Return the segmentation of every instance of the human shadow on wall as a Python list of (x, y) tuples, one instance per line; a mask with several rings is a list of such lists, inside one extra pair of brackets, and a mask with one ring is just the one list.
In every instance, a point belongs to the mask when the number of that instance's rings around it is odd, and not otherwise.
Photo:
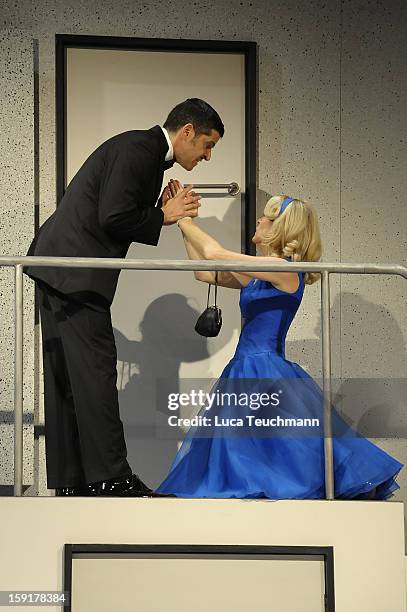
[[(120, 413), (123, 423), (128, 452), (128, 461), (136, 473), (151, 486), (155, 487), (162, 481), (177, 451), (177, 441), (182, 439), (185, 433), (177, 427), (171, 427), (168, 423), (168, 406), (163, 401), (168, 394), (180, 392), (179, 372), (181, 364), (203, 360), (209, 357), (206, 338), (198, 335), (193, 330), (196, 319), (199, 313), (188, 304), (184, 296), (177, 294), (167, 294), (155, 300), (149, 305), (139, 326), (142, 340), (128, 340), (118, 329), (114, 330), (119, 361), (135, 366), (137, 371), (128, 377), (128, 381), (119, 392)], [(160, 434), (157, 438), (158, 424)]]
[[(342, 375), (333, 376), (332, 403), (337, 411), (348, 424), (360, 434), (373, 440), (377, 438), (407, 438), (407, 378), (407, 356), (402, 330), (390, 311), (382, 305), (371, 303), (360, 295), (345, 291), (334, 299), (331, 310), (332, 317), (341, 315), (341, 338), (338, 337), (339, 327), (334, 319), (331, 320), (331, 351), (336, 360), (341, 349)], [(287, 358), (293, 360), (299, 356), (300, 365), (310, 373), (318, 372), (315, 378), (322, 389), (321, 366), (322, 355), (321, 348), (321, 321), (320, 312), (316, 311), (315, 316), (314, 339), (287, 342)]]
[[(134, 471), (151, 486), (158, 486), (166, 475), (178, 448), (178, 443), (185, 435), (184, 431), (168, 425), (169, 410), (163, 399), (170, 393), (180, 393), (179, 371), (182, 363), (192, 363), (207, 359), (214, 354), (214, 343), (196, 333), (194, 329), (197, 318), (206, 305), (206, 283), (200, 283), (202, 287), (202, 305), (199, 311), (192, 307), (184, 296), (178, 293), (164, 294), (149, 304), (138, 327), (142, 340), (129, 340), (118, 328), (114, 329), (118, 356), (118, 379), (120, 411), (128, 450), (128, 460)], [(220, 237), (226, 223), (228, 231), (221, 243), (227, 248), (231, 248), (232, 236), (238, 232), (238, 216), (234, 207), (238, 203), (232, 202), (221, 220), (215, 217), (209, 217), (199, 220), (200, 227), (213, 236)], [(235, 332), (235, 326), (225, 319), (220, 335), (216, 340), (216, 351), (220, 350), (228, 343)], [(168, 258), (187, 259), (180, 236), (179, 244), (170, 243), (165, 253)], [(223, 289), (236, 299), (238, 309), (239, 290)], [(206, 366), (199, 374), (203, 378), (208, 376)], [(191, 271), (191, 283), (196, 282)], [(160, 426), (157, 433), (157, 422)]]

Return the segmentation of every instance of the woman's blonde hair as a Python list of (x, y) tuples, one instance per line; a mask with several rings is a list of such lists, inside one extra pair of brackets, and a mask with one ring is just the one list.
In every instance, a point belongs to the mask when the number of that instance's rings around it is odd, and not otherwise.
[[(287, 207), (281, 215), (279, 215), (282, 203), (289, 196), (279, 195), (270, 198), (264, 207), (264, 216), (273, 221), (270, 231), (264, 234), (261, 246), (265, 255), (285, 258), (290, 256), (292, 261), (319, 261), (322, 253), (322, 248), (318, 218), (315, 210), (309, 202), (301, 199), (294, 199)], [(320, 279), (320, 273), (314, 272), (306, 272), (304, 278), (306, 284), (312, 284)]]

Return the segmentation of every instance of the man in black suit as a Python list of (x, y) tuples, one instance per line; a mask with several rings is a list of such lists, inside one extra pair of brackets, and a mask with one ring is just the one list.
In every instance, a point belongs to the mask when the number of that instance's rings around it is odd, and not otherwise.
[[(127, 461), (127, 452), (119, 410), (117, 387), (117, 357), (110, 312), (120, 271), (109, 269), (42, 267), (28, 266), (24, 272), (35, 280), (38, 289), (43, 343), (46, 454), (48, 488), (55, 488), (58, 495), (158, 496), (131, 469)], [(42, 226), (30, 247), (27, 255), (74, 257), (125, 257), (131, 242), (157, 245), (162, 226), (173, 224), (185, 216), (197, 217), (200, 197), (188, 186), (173, 198), (167, 186), (159, 197), (165, 170), (177, 162), (186, 170), (191, 170), (202, 160), (210, 160), (211, 150), (224, 133), (224, 126), (217, 112), (201, 99), (191, 98), (173, 108), (162, 128), (158, 125), (148, 130), (129, 131), (111, 138), (98, 147), (84, 163), (70, 183), (58, 207)]]

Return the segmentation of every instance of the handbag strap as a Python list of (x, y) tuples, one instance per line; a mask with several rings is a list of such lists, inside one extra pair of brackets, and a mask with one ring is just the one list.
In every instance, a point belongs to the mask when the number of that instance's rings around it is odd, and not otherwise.
[[(217, 291), (218, 271), (215, 271), (215, 302), (214, 306), (217, 307)], [(207, 309), (209, 306), (209, 302), (211, 286), (212, 286), (209, 282), (208, 284), (208, 288), (207, 305)]]

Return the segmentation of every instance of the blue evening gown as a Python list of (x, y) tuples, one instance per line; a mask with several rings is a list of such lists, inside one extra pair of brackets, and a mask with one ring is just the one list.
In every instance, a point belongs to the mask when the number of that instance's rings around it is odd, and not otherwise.
[[(325, 499), (324, 468), (323, 411), (323, 395), (320, 387), (309, 374), (296, 363), (285, 359), (285, 341), (288, 330), (301, 303), (304, 290), (304, 273), (299, 273), (299, 287), (293, 294), (281, 291), (268, 282), (253, 278), (240, 292), (240, 307), (245, 321), (234, 356), (224, 369), (212, 392), (222, 390), (231, 391), (233, 385), (240, 389), (254, 389), (258, 380), (262, 391), (283, 390), (287, 399), (278, 410), (281, 416), (298, 418), (319, 418), (320, 428), (281, 429), (264, 426), (257, 428), (244, 422), (244, 427), (196, 425), (189, 430), (175, 458), (167, 476), (156, 491), (191, 498), (260, 498), (283, 499)], [(332, 407), (334, 479), (335, 499), (362, 499), (370, 494), (375, 499), (386, 500), (399, 486), (394, 479), (404, 465), (350, 428)], [(199, 414), (213, 420), (232, 416), (244, 420), (250, 415), (263, 418), (270, 417), (270, 406), (254, 410), (248, 405), (229, 404), (202, 407)]]

